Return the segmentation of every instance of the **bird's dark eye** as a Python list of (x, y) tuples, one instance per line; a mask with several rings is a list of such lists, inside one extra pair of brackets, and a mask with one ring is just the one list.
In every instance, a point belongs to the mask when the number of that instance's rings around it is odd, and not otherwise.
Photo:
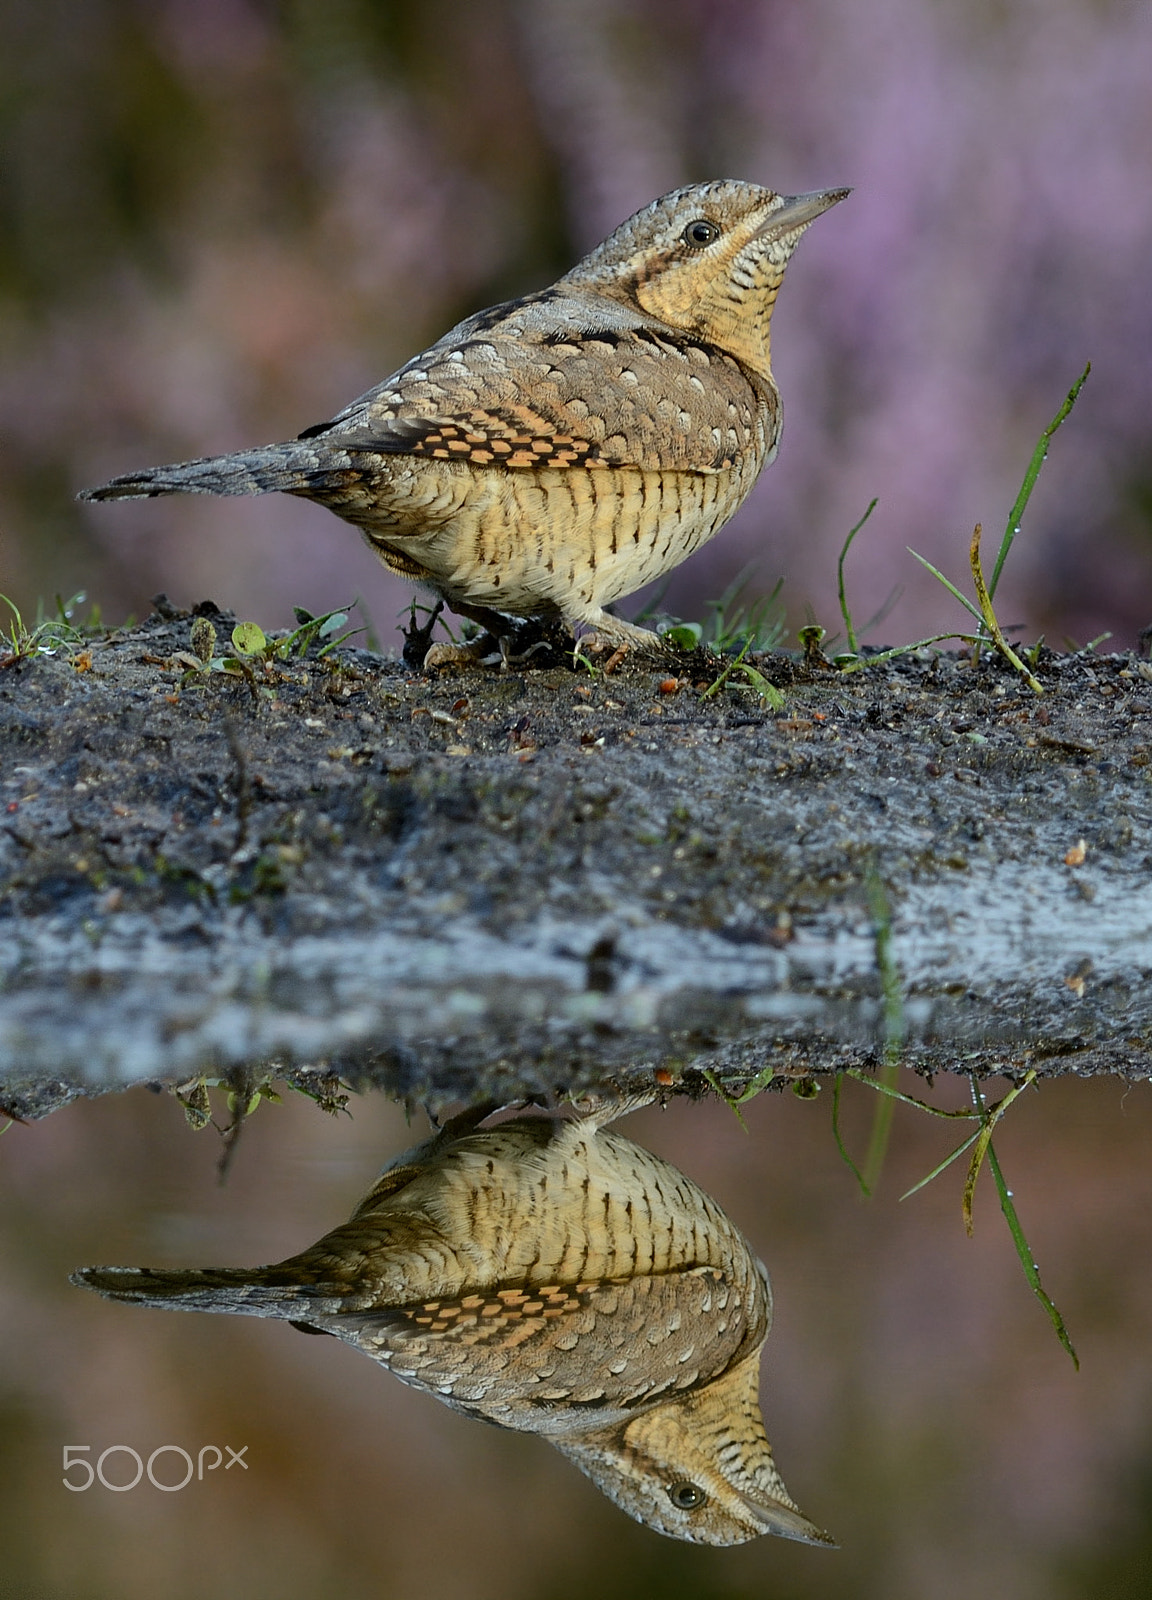
[(672, 1502), (677, 1508), (684, 1510), (696, 1509), (705, 1502), (706, 1496), (703, 1490), (697, 1485), (689, 1481), (680, 1481), (671, 1485), (667, 1491)]
[(682, 236), (684, 242), (695, 248), (703, 248), (710, 244), (719, 236), (720, 230), (715, 224), (706, 219), (697, 219), (687, 225)]

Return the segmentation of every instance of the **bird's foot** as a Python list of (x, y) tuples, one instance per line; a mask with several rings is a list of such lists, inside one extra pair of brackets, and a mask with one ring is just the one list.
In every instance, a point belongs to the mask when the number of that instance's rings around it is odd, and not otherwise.
[(512, 648), (517, 641), (506, 635), (501, 635), (498, 641), (501, 659), (501, 671), (510, 671), (513, 667), (525, 664), (540, 652), (547, 652), (552, 648), (551, 641), (545, 638), (538, 639), (516, 654)]
[(418, 670), (427, 664), (431, 637), (440, 616), (444, 609), (444, 602), (439, 599), (421, 623), (417, 619), (417, 601), (413, 598), (408, 628), (400, 628), (405, 641), (402, 653), (403, 662), (410, 670)]
[(506, 672), (529, 663), (541, 667), (557, 666), (565, 660), (571, 648), (571, 636), (564, 623), (557, 617), (518, 619), (487, 612), (485, 616), (485, 631), (476, 638), (460, 645), (438, 644), (428, 649), (423, 659), (425, 669), (437, 666), (456, 665), (498, 664), (501, 671)]
[(596, 615), (581, 619), (591, 625), (592, 631), (581, 636), (576, 644), (576, 652), (583, 656), (599, 656), (607, 652), (611, 666), (605, 663), (604, 670), (609, 671), (619, 664), (628, 652), (635, 651), (642, 656), (663, 658), (669, 652), (657, 633), (601, 611)]
[(430, 646), (424, 655), (422, 665), (426, 671), (434, 667), (476, 665), (495, 657), (498, 653), (503, 656), (503, 640), (498, 641), (486, 633), (474, 639), (463, 643), (441, 642)]

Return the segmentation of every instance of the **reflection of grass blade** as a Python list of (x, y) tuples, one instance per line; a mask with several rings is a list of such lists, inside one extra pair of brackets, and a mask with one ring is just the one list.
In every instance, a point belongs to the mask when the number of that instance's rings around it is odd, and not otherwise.
[(750, 1080), (738, 1096), (731, 1095), (714, 1072), (710, 1069), (704, 1069), (702, 1075), (717, 1095), (722, 1098), (736, 1116), (742, 1127), (747, 1130), (740, 1108), (769, 1087), (776, 1075), (775, 1068), (770, 1066), (764, 1068)]
[(735, 1105), (738, 1107), (750, 1101), (763, 1091), (774, 1081), (776, 1074), (774, 1066), (769, 1066), (762, 1069), (747, 1083), (739, 1096), (735, 1097)]
[(838, 587), (840, 608), (845, 625), (848, 648), (852, 654), (858, 654), (858, 644), (846, 595), (844, 576), (845, 560), (854, 539), (868, 520), (878, 503), (878, 499), (874, 496), (861, 518), (848, 534), (840, 553), (838, 564)]
[(918, 1192), (939, 1175), (973, 1145), (980, 1136), (981, 1130), (977, 1129), (969, 1138), (964, 1141), (933, 1170), (903, 1194), (899, 1199), (904, 1200)]
[(870, 1192), (860, 1171), (848, 1151), (843, 1139), (839, 1124), (839, 1109), (843, 1072), (837, 1072), (834, 1081), (832, 1101), (832, 1125), (835, 1142), (842, 1158), (855, 1177), (864, 1195), (869, 1196)]
[[(870, 863), (865, 879), (865, 886), (873, 921), (877, 968), (880, 976), (884, 1025), (884, 1064), (877, 1076), (877, 1087), (893, 1091), (898, 1080), (905, 1025), (900, 979), (891, 950), (891, 912), (885, 887), (874, 865)], [(868, 1194), (874, 1191), (884, 1164), (894, 1112), (894, 1099), (884, 1094), (875, 1109), (872, 1128), (864, 1162), (862, 1182)]]
[(1018, 1218), (1011, 1194), (1007, 1187), (993, 1147), (989, 1139), (987, 1150), (988, 1162), (998, 1191), (1001, 1207), (1027, 1280), (1046, 1312), (1059, 1340), (1078, 1371), (1081, 1366), (1060, 1311), (1042, 1286), (1038, 1269)]
[(965, 1228), (969, 1237), (973, 1236), (974, 1229), (973, 1208), (975, 1186), (990, 1143), (995, 1122), (991, 1116), (978, 1132), (963, 1191), (962, 1206)]
[(975, 1185), (996, 1125), (1012, 1102), (1035, 1081), (1037, 1074), (1036, 1069), (1031, 1069), (1022, 1081), (1011, 1089), (994, 1108), (985, 1107), (982, 1093), (975, 1075), (970, 1073), (970, 1082), (973, 1101), (984, 1121), (975, 1144), (964, 1191), (962, 1206), (966, 1231), (970, 1237), (973, 1233), (973, 1201)]
[(1001, 572), (1013, 542), (1019, 530), (1023, 515), (1044, 462), (1051, 439), (1071, 411), (1091, 370), (1090, 361), (1069, 392), (1056, 416), (1040, 436), (1028, 466), (1017, 498), (1011, 510), (993, 571), (988, 584), (989, 597), (994, 597)]
[(749, 1132), (740, 1109), (740, 1100), (730, 1095), (716, 1074), (711, 1069), (705, 1069), (702, 1074), (705, 1080), (713, 1090), (725, 1103), (736, 1117), (744, 1131)]
[[(864, 1158), (863, 1174), (860, 1181), (865, 1193), (870, 1195), (876, 1188), (884, 1165), (894, 1112), (894, 1101), (885, 1095), (875, 1106), (868, 1146)], [(886, 1061), (878, 1076), (878, 1087), (892, 1087), (899, 1073), (899, 1061)]]
[[(845, 1146), (839, 1126), (839, 1103), (842, 1079), (848, 1075), (876, 1089), (891, 1112), (897, 1100), (938, 1116), (958, 1118), (979, 1118), (980, 1126), (933, 1169), (902, 1196), (902, 1201), (917, 1193), (969, 1150), (973, 1151), (964, 1190), (963, 1209), (967, 1233), (972, 1234), (972, 1208), (974, 1188), (983, 1162), (986, 1158), (998, 1192), (1000, 1205), (1028, 1283), (1043, 1306), (1063, 1347), (1079, 1371), (1079, 1361), (1059, 1310), (1041, 1285), (1039, 1272), (1019, 1220), (992, 1143), (993, 1131), (1009, 1105), (1036, 1080), (1037, 1071), (1033, 1069), (995, 1105), (986, 1105), (976, 1075), (970, 1074), (973, 1110), (946, 1111), (902, 1093), (852, 1067), (836, 1072), (832, 1104), (833, 1134), (841, 1157), (851, 1170), (865, 1195), (871, 1195), (874, 1178), (866, 1159), (864, 1173), (857, 1168)], [(874, 1121), (873, 1142), (877, 1138)], [(869, 1159), (874, 1155), (870, 1144)]]
[(898, 1091), (883, 1084), (856, 1068), (843, 1068), (840, 1075), (846, 1075), (856, 1079), (882, 1094), (889, 1096), (895, 1100), (914, 1107), (937, 1117), (970, 1120), (981, 1115), (978, 1111), (965, 1109), (948, 1110), (930, 1105), (926, 1102)]

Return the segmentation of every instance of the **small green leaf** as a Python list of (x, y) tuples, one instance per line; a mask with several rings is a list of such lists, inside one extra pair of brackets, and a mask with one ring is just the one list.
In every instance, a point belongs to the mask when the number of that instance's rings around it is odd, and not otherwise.
[(267, 648), (267, 639), (259, 625), (253, 622), (241, 622), (234, 627), (231, 634), (232, 645), (240, 656), (251, 656), (259, 654)]
[(238, 1115), (244, 1118), (252, 1115), (258, 1106), (262, 1097), (261, 1089), (257, 1089), (247, 1096), (235, 1091), (229, 1093), (227, 1102), (229, 1111), (236, 1117)]
[(702, 627), (698, 622), (680, 623), (662, 634), (662, 638), (684, 651), (692, 651), (699, 646), (702, 635)]
[(339, 611), (331, 614), (323, 621), (319, 628), (319, 637), (326, 638), (339, 631), (348, 621), (348, 612)]
[(784, 694), (755, 668), (743, 664), (738, 669), (748, 680), (748, 684), (762, 700), (766, 702), (773, 711), (782, 711), (786, 703)]

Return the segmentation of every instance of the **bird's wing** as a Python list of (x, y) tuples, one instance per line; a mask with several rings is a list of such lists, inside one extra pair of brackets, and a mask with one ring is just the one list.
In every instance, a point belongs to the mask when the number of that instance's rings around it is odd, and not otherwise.
[(539, 1429), (520, 1419), (510, 1425), (549, 1432), (546, 1413), (581, 1407), (598, 1411), (629, 1409), (659, 1397), (688, 1391), (726, 1369), (741, 1350), (757, 1346), (767, 1328), (762, 1306), (716, 1267), (695, 1267), (682, 1271), (610, 1282), (479, 1291), (455, 1300), (435, 1300), (381, 1313), (314, 1319), (316, 1328), (332, 1332), (387, 1365), (396, 1375), (462, 1409), (476, 1409), (500, 1422), (502, 1408), (540, 1408)]
[(730, 355), (703, 342), (647, 327), (564, 326), (550, 331), (514, 329), (508, 322), (490, 332), (440, 342), (337, 416), (300, 436), (342, 450), (422, 457), (515, 469), (547, 467), (589, 469), (629, 465), (652, 471), (716, 472), (760, 448), (775, 432), (776, 391), (750, 376)]

